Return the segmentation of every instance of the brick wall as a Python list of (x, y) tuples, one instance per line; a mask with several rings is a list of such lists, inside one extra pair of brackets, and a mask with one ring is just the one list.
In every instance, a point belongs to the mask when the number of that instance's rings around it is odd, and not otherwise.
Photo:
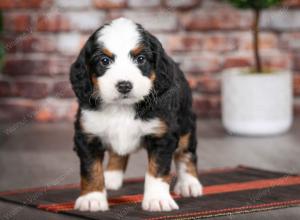
[[(165, 48), (176, 61), (180, 62), (194, 92), (194, 106), (197, 113), (200, 117), (220, 117), (220, 72), (225, 68), (240, 66), (248, 66), (253, 64), (250, 29), (253, 17), (251, 11), (239, 11), (218, 0), (83, 0), (0, 0), (0, 6), (4, 15), (4, 32), (1, 38), (5, 45), (6, 55), (5, 67), (0, 75), (0, 120), (25, 122), (32, 120), (43, 121), (72, 120), (76, 107), (76, 103), (68, 81), (69, 67), (86, 39), (92, 32), (106, 21), (121, 16), (128, 17), (142, 24), (161, 40)], [(262, 19), (261, 50), (265, 66), (288, 68), (293, 70), (294, 74), (295, 112), (300, 113), (300, 0), (286, 0), (284, 5), (265, 12)]]

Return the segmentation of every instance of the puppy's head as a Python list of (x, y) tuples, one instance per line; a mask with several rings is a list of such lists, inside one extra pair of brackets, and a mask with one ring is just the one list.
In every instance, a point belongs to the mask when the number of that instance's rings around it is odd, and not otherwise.
[[(91, 101), (94, 98), (100, 98), (102, 103), (113, 104), (133, 104), (142, 100), (154, 90), (156, 81), (164, 74), (163, 67), (158, 64), (163, 61), (164, 53), (161, 45), (156, 38), (146, 31), (139, 25), (125, 18), (119, 18), (103, 26), (99, 29), (90, 37), (78, 58), (71, 68), (71, 81), (75, 92), (80, 101), (87, 100)], [(73, 77), (76, 76), (82, 80), (86, 76), (85, 83), (81, 83), (81, 87), (76, 86), (79, 82)], [(78, 94), (82, 92), (86, 94)]]

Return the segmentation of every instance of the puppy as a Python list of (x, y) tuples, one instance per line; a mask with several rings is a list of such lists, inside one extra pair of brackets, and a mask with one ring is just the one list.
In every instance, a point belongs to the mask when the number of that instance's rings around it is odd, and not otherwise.
[[(81, 51), (77, 59), (71, 66), (70, 77), (71, 84), (79, 103), (79, 107), (75, 123), (75, 150), (80, 158), (81, 180), (81, 194), (75, 204), (75, 209), (83, 211), (104, 211), (109, 209), (106, 189), (116, 190), (122, 186), (123, 178), (128, 160), (130, 154), (141, 148), (146, 149), (148, 154), (148, 167), (145, 177), (145, 184), (142, 208), (148, 211), (170, 211), (179, 208), (170, 194), (170, 170), (172, 158), (174, 158), (178, 176), (175, 188), (176, 193), (186, 197), (192, 196), (196, 197), (202, 194), (202, 187), (197, 177), (196, 134), (195, 116), (191, 109), (192, 101), (191, 91), (183, 74), (177, 65), (165, 52), (160, 42), (140, 25), (124, 18), (119, 18), (101, 27), (92, 34)], [(109, 160), (106, 170), (102, 164), (105, 151), (109, 152)]]

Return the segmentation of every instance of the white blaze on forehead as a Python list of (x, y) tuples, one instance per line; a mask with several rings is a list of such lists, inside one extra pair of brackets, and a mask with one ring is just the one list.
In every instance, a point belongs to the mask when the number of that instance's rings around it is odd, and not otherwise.
[(132, 21), (128, 19), (124, 18), (119, 18), (114, 20), (109, 24), (99, 31), (97, 41), (104, 44), (104, 47), (111, 51), (113, 53), (117, 55), (128, 55), (128, 53), (138, 45), (140, 39), (140, 35), (137, 29), (137, 25)]
[[(115, 103), (132, 104), (141, 100), (150, 93), (152, 84), (151, 80), (146, 76), (144, 76), (138, 66), (130, 56), (130, 52), (137, 47), (140, 41), (141, 37), (138, 30), (138, 26), (133, 21), (123, 18), (115, 19), (109, 24), (103, 27), (97, 34), (97, 42), (116, 56), (105, 72), (101, 77), (98, 77), (98, 81), (101, 99), (106, 103)], [(116, 86), (119, 81), (129, 81), (132, 85), (132, 89), (129, 93), (127, 98), (123, 99), (117, 89)]]

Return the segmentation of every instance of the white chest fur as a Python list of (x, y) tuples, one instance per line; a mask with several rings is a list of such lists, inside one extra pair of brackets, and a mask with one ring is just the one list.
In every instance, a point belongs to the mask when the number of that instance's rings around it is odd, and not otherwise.
[(84, 110), (82, 112), (82, 118), (81, 122), (83, 127), (86, 132), (91, 133), (101, 138), (103, 144), (110, 146), (117, 153), (121, 155), (129, 154), (135, 150), (140, 147), (140, 142), (142, 137), (149, 134), (156, 134), (161, 129), (162, 123), (158, 118), (147, 121), (144, 121), (139, 119), (135, 119), (135, 112), (132, 106), (124, 105), (113, 105), (111, 106), (107, 106), (102, 109), (98, 111)]

